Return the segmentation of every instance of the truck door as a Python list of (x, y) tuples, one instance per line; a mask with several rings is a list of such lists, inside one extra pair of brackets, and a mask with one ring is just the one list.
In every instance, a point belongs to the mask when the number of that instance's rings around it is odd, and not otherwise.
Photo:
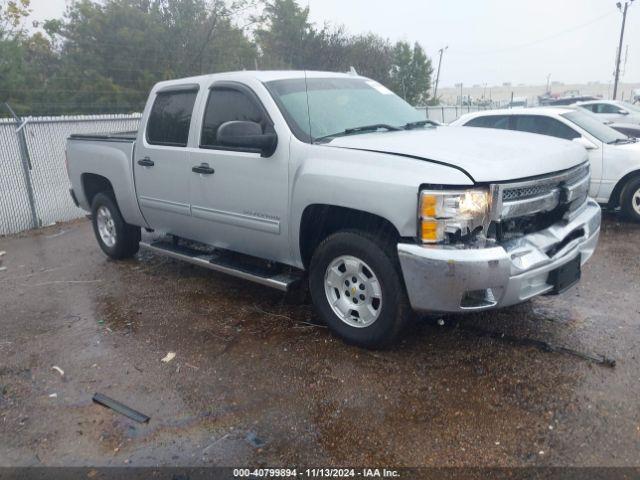
[(134, 154), (134, 174), (139, 205), (148, 224), (153, 228), (160, 231), (180, 235), (187, 233), (190, 225), (189, 185), (191, 174), (186, 148), (190, 128), (192, 113), (197, 93), (197, 85), (185, 85), (174, 87), (168, 87), (157, 92), (149, 113), (146, 125), (141, 124)]
[(189, 148), (191, 201), (194, 239), (219, 247), (277, 261), (285, 260), (289, 254), (287, 213), (288, 193), (289, 137), (281, 132), (275, 152), (266, 157), (252, 149), (222, 145), (217, 138), (218, 128), (227, 121), (251, 121), (259, 124), (263, 133), (275, 132), (274, 124), (256, 93), (247, 86), (236, 82), (216, 82), (209, 91), (200, 126), (200, 136), (198, 148)]

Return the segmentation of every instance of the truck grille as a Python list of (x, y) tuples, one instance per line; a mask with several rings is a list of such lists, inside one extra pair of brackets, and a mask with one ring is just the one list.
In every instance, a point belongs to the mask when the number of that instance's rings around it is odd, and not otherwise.
[(499, 221), (529, 216), (561, 209), (565, 211), (576, 209), (586, 201), (588, 193), (590, 178), (590, 171), (588, 162), (577, 167), (563, 172), (526, 181), (507, 184), (499, 184), (493, 187), (497, 190), (495, 197), (498, 202), (498, 206), (495, 210)]
[(516, 188), (512, 188), (508, 190), (504, 190), (502, 197), (503, 201), (512, 201), (526, 198), (530, 198), (548, 193), (549, 187), (545, 185), (539, 185), (535, 186), (532, 186)]

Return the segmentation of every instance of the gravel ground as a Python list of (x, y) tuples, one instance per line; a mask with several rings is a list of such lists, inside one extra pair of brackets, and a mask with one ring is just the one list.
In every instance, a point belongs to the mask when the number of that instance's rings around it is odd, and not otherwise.
[[(287, 302), (278, 292), (145, 252), (126, 262), (110, 262), (97, 247), (89, 222), (83, 220), (17, 236), (0, 238), (6, 271), (0, 273), (0, 466), (68, 465), (233, 465), (554, 466), (637, 466), (640, 455), (640, 356), (640, 305), (638, 239), (640, 228), (607, 215), (596, 255), (584, 268), (582, 284), (559, 297), (545, 297), (502, 311), (446, 318), (444, 326), (426, 319), (416, 323), (405, 340), (390, 351), (372, 352), (345, 345), (318, 324), (310, 305)], [(94, 392), (102, 392), (152, 417), (149, 423), (141, 425), (92, 402)], [(617, 361), (615, 369), (566, 352), (548, 351), (529, 338), (594, 356), (605, 355)], [(170, 363), (160, 362), (169, 351), (177, 354)]]

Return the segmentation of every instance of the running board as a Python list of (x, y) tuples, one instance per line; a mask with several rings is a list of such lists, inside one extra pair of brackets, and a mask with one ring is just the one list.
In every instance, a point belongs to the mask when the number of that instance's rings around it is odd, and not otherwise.
[[(302, 271), (289, 271), (289, 267), (278, 264), (274, 266), (263, 266), (255, 264), (255, 258), (216, 249), (207, 251), (192, 248), (164, 240), (148, 242), (144, 241), (140, 242), (140, 247), (147, 250), (209, 269), (280, 290), (286, 292), (295, 287), (301, 280), (303, 276)], [(251, 259), (251, 262), (243, 262), (242, 259)]]

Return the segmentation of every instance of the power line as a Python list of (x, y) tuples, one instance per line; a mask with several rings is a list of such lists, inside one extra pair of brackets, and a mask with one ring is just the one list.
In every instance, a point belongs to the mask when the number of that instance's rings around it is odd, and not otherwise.
[(612, 15), (616, 11), (610, 11), (583, 23), (548, 36), (539, 39), (534, 41), (519, 45), (494, 50), (469, 52), (467, 51), (456, 51), (455, 53), (470, 55), (482, 55), (506, 52), (526, 48), (557, 38), (561, 36), (578, 30), (591, 25), (603, 19)]

